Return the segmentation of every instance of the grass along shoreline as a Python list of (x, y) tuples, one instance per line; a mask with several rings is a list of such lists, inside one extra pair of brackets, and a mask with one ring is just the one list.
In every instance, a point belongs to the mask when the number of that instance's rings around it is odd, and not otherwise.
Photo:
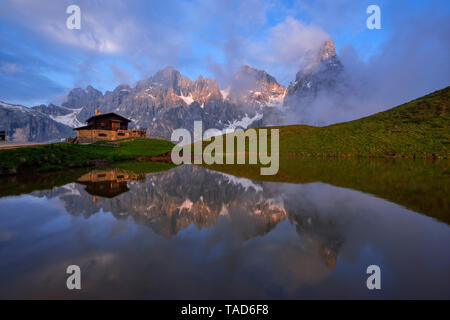
[(173, 144), (167, 141), (152, 139), (134, 139), (112, 142), (102, 141), (87, 145), (80, 145), (64, 143), (58, 143), (12, 149), (0, 150), (0, 175), (10, 175), (34, 172), (47, 172), (75, 168), (102, 166), (113, 163), (135, 160), (138, 158), (145, 158), (159, 156), (167, 154), (171, 151)]

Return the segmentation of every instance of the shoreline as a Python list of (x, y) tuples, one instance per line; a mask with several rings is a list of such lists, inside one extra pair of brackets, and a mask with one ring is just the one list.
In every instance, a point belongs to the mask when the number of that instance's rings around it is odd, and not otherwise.
[(137, 161), (162, 162), (171, 163), (171, 151), (173, 147), (172, 143), (166, 141), (150, 139), (133, 139), (135, 140), (118, 141), (113, 144), (105, 141), (95, 143), (87, 145), (77, 145), (65, 143), (57, 143), (33, 145), (23, 145), (23, 147), (0, 149), (0, 176), (6, 176), (44, 172), (51, 172), (71, 169), (74, 168), (90, 168), (108, 165), (115, 163), (127, 161)]

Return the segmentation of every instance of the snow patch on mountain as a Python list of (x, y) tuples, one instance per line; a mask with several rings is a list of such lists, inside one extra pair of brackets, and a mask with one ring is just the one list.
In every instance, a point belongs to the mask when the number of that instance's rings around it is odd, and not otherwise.
[(8, 104), (0, 101), (0, 106), (10, 110), (17, 111), (25, 112), (29, 113), (29, 112), (33, 113), (35, 111), (31, 109), (23, 106), (19, 105)]
[(182, 94), (181, 96), (177, 96), (185, 102), (188, 106), (194, 102), (194, 100), (191, 93), (189, 96), (185, 96)]
[(180, 213), (184, 210), (191, 211), (194, 204), (190, 199), (186, 199), (178, 208)]
[(227, 207), (223, 202), (221, 209), (219, 213), (220, 216), (229, 216), (229, 212)]
[(223, 90), (220, 90), (221, 93), (224, 100), (226, 100), (230, 92), (231, 88), (229, 85), (228, 87)]
[(280, 108), (282, 107), (284, 103), (284, 99), (286, 95), (287, 91), (287, 89), (286, 89), (283, 94), (276, 96), (271, 96), (270, 95), (269, 100), (266, 106), (269, 107)]
[(75, 183), (71, 183), (61, 187), (63, 189), (67, 191), (59, 196), (62, 196), (70, 195), (77, 196), (81, 196), (80, 192), (77, 187), (77, 184)]
[(225, 177), (228, 183), (229, 183), (233, 185), (238, 185), (242, 186), (245, 190), (246, 192), (249, 188), (253, 188), (257, 193), (259, 192), (263, 192), (263, 187), (254, 183), (250, 180), (245, 178), (241, 178), (234, 176), (222, 173), (220, 174)]
[(234, 130), (238, 128), (242, 128), (246, 129), (254, 122), (259, 120), (263, 118), (263, 114), (258, 113), (257, 112), (255, 116), (251, 118), (246, 114), (245, 115), (241, 120), (234, 120), (231, 124), (230, 121), (228, 125), (226, 128), (226, 130)]
[(83, 108), (75, 109), (64, 108), (71, 111), (72, 112), (66, 115), (56, 116), (51, 116), (50, 114), (50, 118), (55, 121), (63, 124), (73, 128), (83, 126), (83, 122), (82, 124), (77, 118), (78, 114), (83, 110)]

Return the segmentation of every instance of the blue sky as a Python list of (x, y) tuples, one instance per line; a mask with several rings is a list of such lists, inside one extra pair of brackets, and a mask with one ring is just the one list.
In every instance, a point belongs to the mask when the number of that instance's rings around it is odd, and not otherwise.
[[(286, 86), (294, 79), (303, 58), (312, 52), (323, 39), (332, 38), (343, 61), (360, 67), (359, 72), (372, 72), (366, 65), (374, 65), (385, 73), (394, 68), (396, 78), (408, 80), (408, 65), (430, 64), (415, 72), (426, 85), (403, 89), (412, 95), (448, 84), (450, 71), (447, 59), (450, 4), (444, 0), (383, 0), (292, 0), (286, 1), (264, 0), (184, 0), (175, 1), (121, 0), (69, 0), (2, 0), (0, 12), (0, 100), (30, 106), (42, 103), (60, 103), (69, 90), (75, 87), (85, 87), (90, 84), (102, 91), (111, 90), (121, 83), (133, 85), (136, 81), (150, 76), (167, 65), (172, 65), (184, 75), (194, 79), (200, 74), (217, 79), (223, 88), (234, 71), (242, 64), (265, 70)], [(382, 30), (367, 30), (366, 25), (366, 8), (372, 4), (381, 6)], [(66, 29), (66, 7), (76, 3), (81, 9), (81, 30)], [(416, 43), (421, 43), (420, 51), (409, 59), (403, 58)]]

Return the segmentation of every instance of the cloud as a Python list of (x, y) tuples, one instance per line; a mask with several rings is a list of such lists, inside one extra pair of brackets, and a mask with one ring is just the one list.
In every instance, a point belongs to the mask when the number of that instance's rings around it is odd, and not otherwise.
[[(317, 125), (323, 125), (355, 119), (388, 109), (443, 88), (450, 84), (450, 64), (447, 57), (450, 50), (450, 23), (445, 10), (438, 12), (434, 5), (427, 5), (417, 10), (405, 10), (404, 6), (399, 5), (386, 8), (383, 23), (390, 33), (378, 50), (365, 60), (354, 43), (342, 44), (338, 55), (344, 66), (345, 76), (337, 85), (335, 92), (325, 91), (319, 92), (317, 98), (297, 108), (295, 113), (289, 114), (288, 123), (303, 123)], [(339, 7), (330, 6), (337, 11), (324, 10), (324, 17), (340, 14)], [(377, 37), (380, 31), (375, 30), (365, 33), (369, 39)], [(318, 21), (323, 21), (317, 16)]]
[[(5, 0), (0, 9), (1, 24), (0, 35), (1, 42), (0, 53), (6, 53), (18, 67), (34, 73), (33, 77), (49, 77), (57, 81), (64, 81), (62, 88), (81, 87), (91, 84), (103, 90), (110, 90), (124, 81), (147, 76), (163, 66), (168, 65), (182, 66), (183, 58), (192, 56), (187, 38), (181, 24), (187, 18), (179, 17), (183, 6), (174, 2), (152, 3), (145, 1), (74, 1), (81, 9), (81, 30), (69, 30), (66, 26), (66, 20), (69, 16), (66, 12), (67, 6), (75, 3), (66, 1), (47, 0), (44, 5), (35, 1), (25, 0)], [(35, 82), (31, 83), (32, 76), (26, 85), (36, 91), (40, 91)], [(126, 77), (123, 67), (118, 66), (125, 66), (133, 73)], [(49, 103), (50, 96), (40, 103)], [(40, 60), (33, 66), (32, 61)], [(119, 64), (111, 68), (115, 63)]]
[(272, 74), (282, 83), (288, 83), (294, 79), (298, 70), (308, 65), (317, 56), (319, 48), (325, 41), (330, 39), (330, 36), (319, 27), (312, 25), (308, 25), (292, 17), (288, 16), (283, 21), (268, 29), (261, 38), (253, 40), (248, 38), (236, 37), (231, 37), (224, 42), (223, 47), (225, 58), (224, 62), (209, 61), (209, 67), (211, 71), (223, 87), (231, 80), (234, 73), (242, 64), (245, 64), (269, 71)]
[(14, 73), (21, 72), (22, 70), (22, 68), (16, 64), (12, 63), (2, 62), (0, 64), (0, 72), (7, 73)]
[(386, 107), (391, 107), (450, 85), (450, 63), (448, 59), (448, 52), (450, 52), (450, 22), (447, 16), (434, 13), (434, 8), (430, 7), (419, 12), (406, 16), (401, 16), (391, 22), (394, 31), (391, 37), (382, 47), (379, 54), (373, 56), (366, 62), (351, 63), (354, 55), (351, 50), (343, 50), (342, 57), (349, 71), (358, 79), (363, 79), (366, 84), (366, 93), (369, 89), (377, 104)]
[[(75, 1), (81, 11), (81, 30), (69, 30), (66, 26), (66, 19), (70, 16), (66, 12), (67, 7), (70, 3), (57, 0), (46, 0), (45, 5), (31, 0), (9, 1), (7, 0), (0, 14), (10, 20), (33, 31), (42, 38), (51, 43), (100, 54), (119, 54), (131, 56), (145, 52), (152, 57), (171, 56), (171, 52), (159, 48), (178, 50), (183, 44), (184, 36), (178, 31), (179, 23), (171, 23), (164, 20), (171, 11), (176, 3), (170, 3), (165, 6), (155, 3), (148, 3), (144, 1), (105, 1), (101, 0), (93, 1)], [(156, 11), (150, 11), (148, 6), (153, 6)], [(178, 16), (179, 12), (175, 10), (173, 16)], [(166, 11), (161, 15), (161, 10)]]
[(267, 45), (266, 51), (269, 53), (266, 58), (268, 62), (279, 63), (284, 63), (296, 68), (305, 66), (311, 62), (316, 56), (320, 47), (325, 41), (330, 39), (330, 36), (325, 33), (321, 28), (317, 26), (307, 25), (291, 17), (287, 17), (283, 22), (270, 29), (268, 39), (266, 39)]
[[(65, 88), (48, 76), (48, 71), (56, 72), (61, 71), (68, 72), (67, 68), (61, 68), (54, 64), (50, 63), (35, 56), (26, 48), (12, 45), (1, 48), (15, 53), (13, 54), (4, 53), (4, 50), (0, 50), (0, 100), (10, 103), (24, 104), (30, 106), (36, 105), (46, 101), (54, 95), (58, 94)], [(0, 42), (4, 43), (2, 36), (0, 35)]]
[(110, 67), (117, 82), (125, 84), (130, 84), (134, 81), (132, 76), (127, 72), (121, 68), (113, 64), (109, 64), (109, 68)]
[(141, 36), (142, 31), (132, 20), (127, 17), (121, 18), (120, 12), (127, 11), (126, 3), (122, 1), (107, 2), (103, 1), (76, 1), (81, 10), (81, 30), (71, 30), (66, 27), (66, 19), (70, 16), (66, 12), (69, 3), (56, 0), (47, 0), (46, 5), (32, 0), (15, 1), (6, 1), (5, 8), (12, 16), (13, 20), (19, 21), (27, 27), (34, 30), (42, 36), (50, 40), (63, 45), (67, 45), (83, 49), (95, 51), (101, 53), (118, 53), (126, 51), (126, 46), (133, 39), (133, 35)]
[(8, 73), (8, 74), (0, 72), (0, 100), (10, 103), (24, 104), (30, 106), (37, 105), (60, 93), (64, 88), (50, 79), (44, 76), (30, 72), (26, 72)]
[(297, 0), (297, 6), (298, 10), (304, 13), (314, 24), (319, 25), (326, 30), (338, 30), (341, 32), (346, 32), (354, 33), (361, 32), (366, 26), (366, 8), (371, 4), (384, 5), (385, 0), (377, 0), (377, 2), (370, 0), (362, 0), (358, 1), (350, 0)]
[[(365, 27), (367, 1), (335, 0), (300, 0), (290, 3), (272, 0), (226, 1), (213, 0), (171, 1), (130, 1), (80, 0), (72, 1), (46, 0), (44, 5), (40, 2), (29, 0), (4, 0), (0, 9), (0, 53), (8, 53), (12, 59), (0, 59), (0, 70), (5, 74), (33, 73), (25, 85), (36, 92), (40, 91), (38, 83), (30, 79), (45, 78), (59, 85), (61, 92), (73, 86), (83, 87), (90, 84), (102, 90), (109, 90), (122, 83), (145, 78), (167, 65), (172, 65), (191, 78), (196, 78), (199, 73), (217, 78), (222, 89), (230, 80), (234, 72), (243, 64), (267, 71), (285, 86), (295, 79), (295, 73), (313, 58), (318, 47), (329, 37), (335, 38), (340, 57), (359, 91), (375, 98), (365, 101), (358, 100), (364, 107), (355, 107), (359, 112), (349, 114), (349, 117), (391, 106), (448, 84), (449, 65), (446, 56), (449, 40), (448, 5), (441, 1), (413, 2), (379, 0), (382, 11), (382, 31), (368, 31)], [(80, 5), (82, 18), (81, 30), (66, 29), (67, 6), (72, 4)], [(326, 114), (325, 109), (319, 109), (315, 112)]]
[(253, 58), (258, 64), (263, 65), (267, 68), (276, 71), (275, 75), (283, 83), (293, 81), (298, 70), (304, 68), (316, 58), (320, 47), (331, 37), (319, 27), (314, 25), (308, 25), (289, 16), (284, 21), (269, 29), (267, 37), (258, 43), (254, 44), (253, 51)]

